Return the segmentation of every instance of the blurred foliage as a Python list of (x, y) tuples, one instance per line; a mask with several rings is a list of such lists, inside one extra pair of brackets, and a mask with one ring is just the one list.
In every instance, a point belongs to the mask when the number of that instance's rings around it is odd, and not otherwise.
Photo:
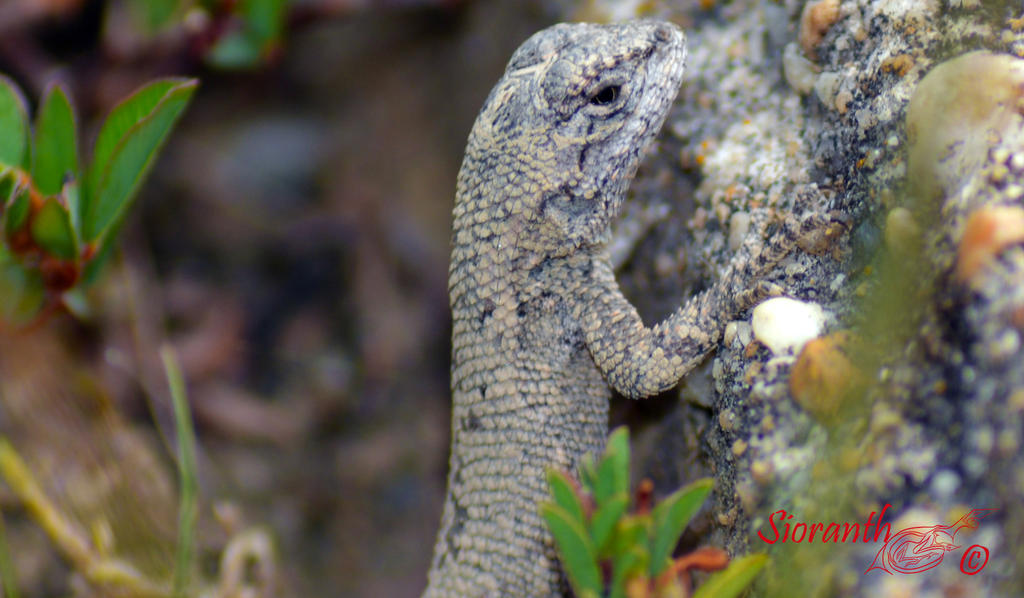
[[(11, 221), (36, 246), (34, 257), (10, 251), (0, 218), (0, 261), (23, 294), (16, 302), (1, 288), (0, 297), (25, 307), (16, 325), (0, 326), (0, 430), (73, 535), (171, 593), (180, 555), (184, 485), (178, 483), (179, 433), (160, 348), (175, 347), (195, 422), (198, 511), (189, 591), (204, 596), (417, 596), (422, 590), (443, 496), (449, 410), (448, 365), (450, 330), (445, 279), (453, 188), (469, 125), (514, 48), (553, 17), (538, 4), (520, 2), (297, 0), (280, 4), (123, 0), (0, 0), (0, 67), (21, 90), (0, 96), (0, 126), (25, 133), (0, 136), (0, 151), (30, 156), (5, 171), (4, 212), (15, 187), (36, 191), (47, 211), (37, 217), (29, 194)], [(146, 178), (145, 199), (122, 212), (108, 228), (99, 220), (108, 205), (92, 203), (103, 248), (87, 259), (82, 197), (92, 190), (93, 147), (113, 106), (148, 81), (178, 73), (204, 80)], [(8, 484), (0, 482), (0, 496), (15, 588), (25, 598), (118, 596), (115, 586), (93, 584)], [(219, 42), (235, 34), (260, 42), (259, 62), (243, 72), (221, 68), (209, 58)], [(77, 265), (79, 279), (68, 292), (49, 294), (37, 262), (44, 256)], [(33, 167), (41, 129), (54, 147), (76, 150)], [(55, 305), (88, 317), (49, 317), (41, 327), (22, 326)], [(77, 163), (74, 184), (65, 188), (64, 164)], [(58, 185), (42, 191), (35, 173), (43, 178)], [(257, 24), (250, 15), (280, 18)]]
[(284, 21), (290, 0), (129, 0), (130, 11), (139, 30), (152, 36), (170, 27), (179, 26), (203, 38), (202, 53), (205, 60), (214, 67), (231, 69), (258, 67), (274, 53), (280, 42), (284, 27)]
[(588, 454), (580, 465), (580, 484), (563, 472), (551, 470), (547, 473), (552, 499), (539, 507), (552, 533), (562, 562), (576, 596), (584, 598), (684, 598), (691, 595), (689, 572), (693, 570), (712, 571), (724, 569), (712, 577), (693, 595), (697, 598), (733, 598), (745, 590), (766, 562), (765, 555), (751, 555), (728, 565), (728, 556), (720, 549), (702, 548), (673, 560), (671, 555), (686, 527), (699, 510), (712, 488), (712, 479), (701, 479), (675, 492), (651, 509), (652, 484), (643, 482), (633, 503), (634, 511), (629, 513), (630, 456), (628, 430), (621, 426), (611, 434), (604, 455), (597, 462)]
[[(217, 543), (216, 579), (209, 579), (212, 567), (200, 567), (196, 554), (202, 534), (198, 528), (199, 510), (195, 436), (185, 393), (185, 384), (174, 351), (166, 346), (161, 352), (174, 405), (178, 472), (178, 528), (173, 525), (173, 483), (159, 452), (146, 438), (103, 403), (78, 397), (76, 377), (55, 377), (25, 364), (41, 361), (61, 371), (68, 371), (68, 353), (43, 331), (15, 338), (0, 336), (0, 393), (4, 415), (13, 424), (0, 435), (0, 478), (85, 584), (75, 595), (134, 598), (215, 598), (268, 597), (276, 593), (274, 577), (275, 552), (266, 530), (224, 523), (229, 537)], [(0, 526), (0, 570), (8, 597), (18, 593), (18, 577), (4, 551), (4, 530)], [(17, 384), (5, 383), (13, 373), (21, 374)], [(29, 593), (36, 596), (37, 588), (29, 587)]]
[(74, 110), (63, 87), (51, 84), (40, 103), (34, 129), (29, 126), (26, 104), (16, 84), (0, 75), (0, 217), (3, 234), (0, 243), (0, 320), (23, 325), (59, 305), (77, 305), (74, 301), (64, 304), (63, 297), (95, 279), (96, 269), (106, 256), (113, 236), (165, 140), (195, 91), (198, 82), (188, 79), (162, 79), (144, 86), (115, 107), (100, 130), (88, 168), (80, 164)]

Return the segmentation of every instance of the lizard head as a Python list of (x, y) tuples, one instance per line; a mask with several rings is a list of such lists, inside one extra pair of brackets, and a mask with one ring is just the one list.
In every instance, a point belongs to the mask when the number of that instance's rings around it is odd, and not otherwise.
[(472, 151), (504, 179), (487, 185), (504, 191), (500, 200), (510, 204), (496, 209), (512, 214), (522, 213), (529, 226), (536, 227), (533, 238), (542, 245), (538, 249), (574, 248), (605, 242), (610, 221), (614, 218), (642, 156), (660, 128), (680, 86), (686, 54), (684, 34), (668, 22), (643, 20), (606, 25), (559, 24), (539, 32), (524, 42), (511, 58), (504, 76), (490, 93), (471, 136)]

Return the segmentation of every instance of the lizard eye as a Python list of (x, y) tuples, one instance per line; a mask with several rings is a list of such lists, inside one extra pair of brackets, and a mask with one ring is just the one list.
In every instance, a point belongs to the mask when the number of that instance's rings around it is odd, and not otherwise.
[(609, 85), (600, 89), (590, 97), (590, 104), (598, 106), (604, 106), (613, 103), (619, 97), (621, 90), (621, 85)]

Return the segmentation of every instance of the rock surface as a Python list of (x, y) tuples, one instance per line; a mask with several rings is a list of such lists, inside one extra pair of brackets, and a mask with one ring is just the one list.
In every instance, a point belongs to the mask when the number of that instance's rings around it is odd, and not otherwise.
[[(836, 317), (827, 323), (829, 358), (815, 362), (814, 383), (839, 387), (826, 392), (789, 378), (799, 357), (773, 353), (751, 337), (746, 320), (731, 325), (707, 377), (688, 379), (681, 404), (646, 436), (655, 447), (644, 469), (668, 489), (694, 471), (693, 443), (672, 436), (702, 434), (705, 462), (718, 480), (711, 520), (716, 541), (735, 553), (768, 550), (775, 560), (774, 572), (761, 582), (760, 595), (929, 596), (962, 595), (1016, 596), (1023, 591), (1024, 552), (1012, 541), (1024, 527), (1024, 461), (1019, 456), (1024, 430), (1024, 225), (1024, 126), (1022, 120), (1024, 21), (1016, 3), (876, 0), (749, 2), (670, 2), (656, 10), (687, 27), (690, 55), (683, 90), (666, 126), (671, 131), (634, 186), (637, 204), (668, 203), (672, 209), (641, 238), (619, 277), (646, 319), (657, 319), (685, 295), (707, 284), (730, 256), (730, 224), (755, 210), (787, 211), (799, 196), (850, 218), (851, 234), (828, 243), (808, 239), (807, 250), (779, 266), (775, 280), (790, 297), (818, 304)], [(955, 538), (956, 546), (934, 571), (892, 576), (868, 569), (883, 543), (764, 543), (755, 532), (768, 530), (769, 515), (784, 507), (796, 522), (864, 522), (888, 504), (885, 519), (894, 535), (904, 527), (950, 525), (971, 509), (995, 509)], [(973, 545), (985, 546), (990, 553), (982, 575), (967, 575), (966, 551)], [(625, 210), (627, 221), (644, 212), (636, 207)]]

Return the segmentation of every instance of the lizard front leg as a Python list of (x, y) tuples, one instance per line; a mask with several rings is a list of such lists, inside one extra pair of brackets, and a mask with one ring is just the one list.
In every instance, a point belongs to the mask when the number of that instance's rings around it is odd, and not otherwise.
[(633, 305), (622, 294), (608, 260), (599, 254), (591, 257), (590, 283), (584, 285), (575, 307), (587, 346), (596, 365), (613, 388), (628, 398), (641, 398), (662, 392), (673, 386), (702, 360), (716, 345), (727, 322), (761, 298), (782, 292), (762, 279), (792, 249), (808, 226), (821, 226), (825, 219), (813, 215), (800, 224), (790, 217), (780, 229), (765, 242), (760, 235), (751, 235), (733, 258), (723, 277), (715, 282), (711, 288), (692, 298), (667, 318), (653, 327), (646, 327)]

